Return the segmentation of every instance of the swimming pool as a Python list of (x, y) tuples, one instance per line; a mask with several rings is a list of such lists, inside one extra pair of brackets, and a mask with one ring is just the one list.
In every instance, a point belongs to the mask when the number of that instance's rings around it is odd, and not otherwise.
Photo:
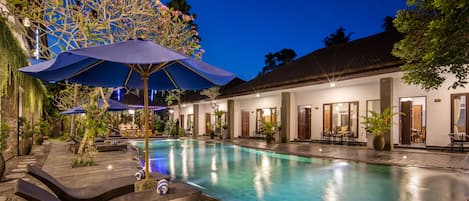
[[(227, 201), (261, 200), (270, 201), (290, 200), (333, 201), (395, 201), (428, 201), (465, 200), (469, 195), (469, 175), (421, 168), (389, 166), (350, 162), (342, 160), (333, 160), (303, 157), (291, 155), (280, 154), (227, 144), (193, 140), (164, 140), (150, 142), (150, 158), (151, 170), (171, 175), (173, 180), (185, 182), (201, 190), (206, 194)], [(144, 144), (138, 144), (140, 148)]]

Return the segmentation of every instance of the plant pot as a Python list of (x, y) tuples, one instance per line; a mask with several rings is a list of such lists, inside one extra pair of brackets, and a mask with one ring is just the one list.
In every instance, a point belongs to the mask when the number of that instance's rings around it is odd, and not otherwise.
[(272, 143), (273, 139), (273, 136), (271, 134), (267, 134), (266, 137), (266, 142), (268, 143)]
[(20, 151), (19, 155), (29, 155), (29, 152), (30, 154), (32, 148), (32, 144), (31, 140), (27, 139), (29, 140), (22, 140), (20, 143)]
[(2, 179), (5, 171), (6, 163), (3, 157), (3, 155), (0, 151), (0, 180)]
[(37, 145), (42, 145), (44, 139), (43, 135), (36, 135), (34, 138), (34, 143)]
[(374, 136), (373, 141), (373, 146), (375, 150), (380, 150), (380, 151), (384, 149), (385, 145), (385, 140), (383, 135), (379, 136)]

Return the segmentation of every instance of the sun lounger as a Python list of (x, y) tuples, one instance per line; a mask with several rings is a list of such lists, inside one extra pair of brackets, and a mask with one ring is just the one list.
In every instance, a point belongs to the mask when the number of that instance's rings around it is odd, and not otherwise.
[(61, 201), (51, 193), (31, 183), (25, 181), (21, 179), (18, 179), (16, 183), (15, 190), (14, 194), (28, 201)]
[[(98, 184), (92, 185), (82, 188), (72, 188), (65, 186), (59, 182), (54, 178), (39, 168), (38, 167), (29, 165), (27, 169), (28, 169), (28, 173), (43, 183), (47, 186), (56, 194), (58, 198), (62, 200), (73, 201), (100, 201), (109, 200), (116, 197), (129, 193), (134, 192), (134, 184), (136, 180), (135, 176), (130, 176), (111, 179), (104, 181)], [(151, 177), (158, 180), (164, 178), (169, 180), (169, 176), (156, 173), (152, 173)]]
[(96, 144), (96, 148), (98, 152), (113, 151), (121, 151), (126, 152), (127, 150), (127, 145), (126, 143), (110, 144), (106, 144), (102, 143), (100, 144)]

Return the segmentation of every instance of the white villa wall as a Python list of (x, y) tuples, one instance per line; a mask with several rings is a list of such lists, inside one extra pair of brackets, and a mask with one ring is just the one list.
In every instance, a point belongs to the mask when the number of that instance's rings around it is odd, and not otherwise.
[[(426, 126), (427, 124), (426, 133), (426, 146), (447, 146), (450, 142), (448, 135), (451, 131), (451, 94), (462, 93), (469, 93), (469, 89), (459, 88), (455, 90), (453, 89), (448, 90), (448, 86), (456, 79), (450, 77), (437, 91), (433, 90), (428, 92), (419, 88), (420, 87), (406, 85), (401, 79), (402, 72), (392, 74), (393, 79), (394, 77), (393, 105), (395, 105), (394, 111), (399, 111), (399, 98), (407, 97), (426, 96), (426, 109), (427, 113)], [(399, 142), (399, 125), (396, 123), (392, 130), (395, 144)], [(399, 117), (395, 117), (393, 122), (399, 122)], [(441, 100), (439, 102), (434, 100)]]
[[(185, 107), (181, 106), (181, 111), (180, 115), (184, 115), (184, 122), (181, 122), (184, 124), (182, 124), (185, 129), (187, 128), (187, 121), (188, 115), (193, 114), (193, 106), (191, 105), (186, 105)], [(174, 111), (173, 116), (174, 114), (174, 119), (178, 118), (180, 122), (181, 120), (179, 116), (178, 109), (178, 108), (176, 105), (173, 109)]]
[(235, 100), (235, 131), (234, 137), (237, 137), (241, 135), (241, 111), (250, 111), (249, 132), (250, 136), (255, 136), (256, 118), (256, 109), (267, 108), (276, 108), (277, 114), (277, 121), (280, 121), (280, 115), (281, 99), (280, 94), (274, 95), (265, 96), (261, 93), (259, 98), (256, 98), (253, 94), (251, 98), (246, 98)]
[[(451, 94), (462, 93), (469, 93), (469, 89), (459, 88), (455, 90), (446, 88), (455, 80), (451, 78), (443, 84), (441, 88), (437, 91), (426, 91), (414, 86), (407, 85), (401, 80), (402, 72), (397, 72), (337, 82), (335, 87), (329, 87), (329, 84), (318, 85), (261, 93), (258, 99), (254, 94), (230, 98), (234, 100), (234, 137), (239, 137), (241, 134), (241, 111), (250, 111), (250, 125), (249, 132), (250, 136), (255, 136), (256, 116), (256, 109), (276, 107), (277, 111), (277, 121), (280, 122), (281, 104), (281, 91), (291, 92), (291, 113), (290, 140), (297, 139), (298, 123), (298, 106), (311, 105), (311, 139), (321, 139), (320, 133), (323, 126), (323, 104), (330, 103), (348, 102), (359, 101), (359, 141), (366, 142), (365, 132), (361, 123), (366, 113), (366, 102), (369, 100), (376, 100), (380, 98), (379, 87), (379, 79), (387, 77), (393, 77), (393, 112), (399, 112), (399, 98), (410, 97), (426, 97), (426, 123), (426, 146), (447, 146), (449, 142), (448, 134), (451, 130), (450, 120), (451, 118)], [(213, 113), (209, 102), (199, 103), (199, 134), (205, 134), (205, 113)], [(399, 144), (400, 133), (399, 124), (399, 116), (395, 116), (393, 120), (394, 124), (391, 131), (393, 135), (394, 144)], [(182, 108), (182, 114), (184, 114), (186, 120), (188, 114), (193, 114), (193, 109), (192, 104)], [(216, 100), (221, 110), (227, 111), (227, 100)], [(177, 106), (174, 110), (175, 117), (177, 114)]]
[[(349, 84), (336, 83), (336, 87), (332, 88), (331, 87), (318, 90), (305, 90), (296, 92), (296, 104), (292, 110), (292, 116), (294, 116), (294, 121), (292, 121), (291, 139), (295, 139), (298, 138), (297, 132), (298, 130), (297, 118), (298, 114), (298, 106), (309, 105), (311, 106), (311, 139), (321, 139), (320, 133), (323, 128), (323, 104), (345, 102), (350, 102), (359, 101), (359, 122), (362, 122), (363, 118), (360, 118), (366, 114), (366, 101), (379, 99), (379, 81), (376, 79), (368, 82), (369, 83)], [(363, 126), (359, 124), (359, 141), (366, 141), (366, 137), (362, 128)]]
[[(212, 107), (211, 109), (211, 105), (208, 101), (203, 103), (198, 103), (199, 105), (199, 114), (198, 112), (199, 118), (199, 135), (201, 135), (205, 134), (205, 113), (208, 113), (213, 114)], [(186, 106), (185, 107), (181, 107), (181, 115), (184, 115), (184, 128), (188, 127), (187, 126), (187, 121), (188, 115), (193, 114), (194, 114), (193, 109), (193, 104), (186, 104)], [(220, 110), (227, 111), (227, 105), (226, 101), (217, 101), (216, 104), (218, 105)], [(175, 112), (173, 112), (174, 118), (178, 118), (178, 107), (174, 106), (170, 108)], [(211, 119), (211, 123), (215, 122), (215, 118), (212, 114)]]

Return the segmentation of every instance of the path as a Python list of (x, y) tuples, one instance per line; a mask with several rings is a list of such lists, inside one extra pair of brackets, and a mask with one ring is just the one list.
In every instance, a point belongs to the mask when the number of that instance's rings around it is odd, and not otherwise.
[[(433, 151), (410, 149), (406, 149), (398, 148), (393, 151), (377, 151), (364, 147), (356, 146), (336, 145), (316, 143), (305, 143), (299, 142), (284, 144), (266, 144), (264, 140), (242, 139), (235, 139), (228, 142), (236, 145), (259, 149), (270, 150), (278, 153), (293, 154), (302, 156), (313, 157), (338, 159), (342, 159), (360, 162), (379, 164), (405, 166), (411, 166), (429, 168), (442, 168), (452, 170), (456, 170), (469, 171), (469, 157), (465, 158), (467, 154), (461, 153), (453, 153), (438, 151)], [(200, 139), (208, 140), (206, 137)]]

